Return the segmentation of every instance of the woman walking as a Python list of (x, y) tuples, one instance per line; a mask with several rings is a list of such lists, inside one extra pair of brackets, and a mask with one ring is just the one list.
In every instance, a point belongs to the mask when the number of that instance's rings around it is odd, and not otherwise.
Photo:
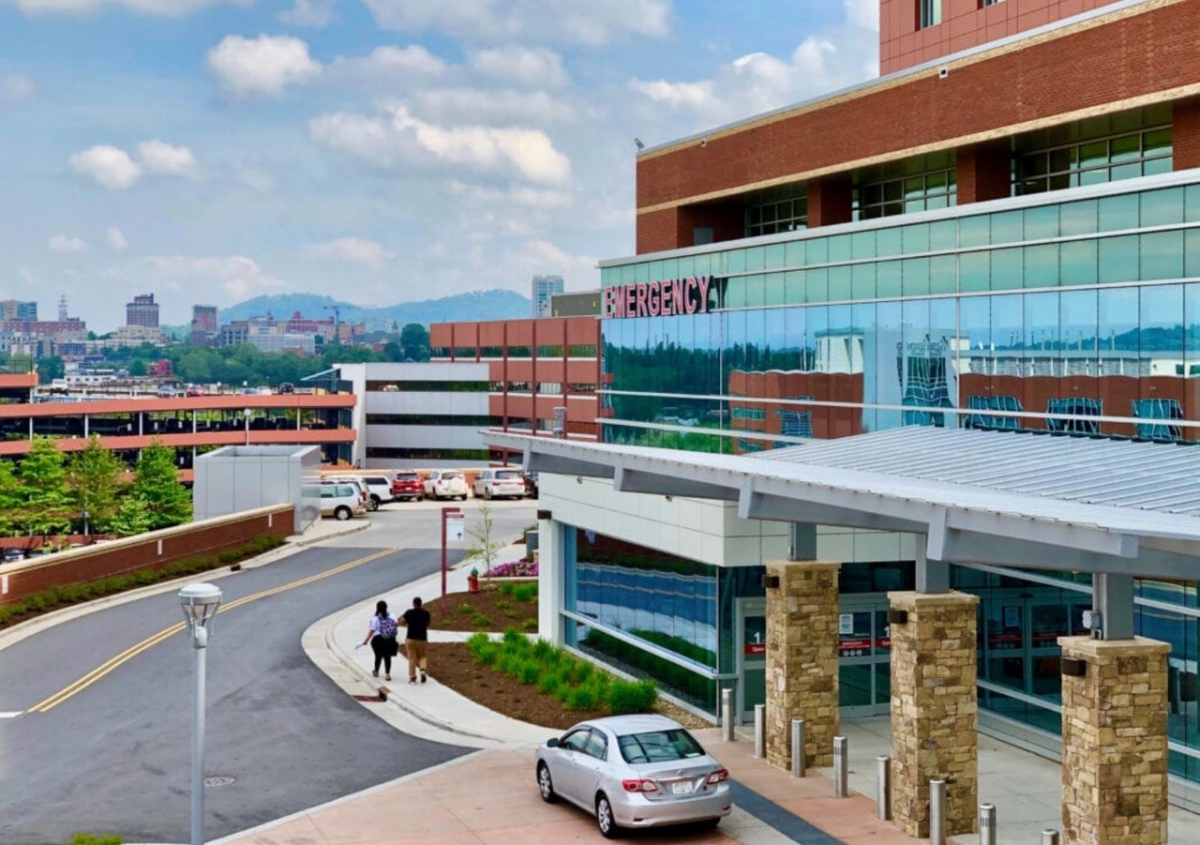
[(385, 680), (391, 680), (391, 663), (398, 650), (396, 621), (389, 615), (386, 601), (381, 600), (377, 602), (375, 614), (371, 617), (369, 629), (362, 645), (370, 643), (374, 654), (374, 663), (373, 676), (378, 678), (381, 662), (385, 668)]

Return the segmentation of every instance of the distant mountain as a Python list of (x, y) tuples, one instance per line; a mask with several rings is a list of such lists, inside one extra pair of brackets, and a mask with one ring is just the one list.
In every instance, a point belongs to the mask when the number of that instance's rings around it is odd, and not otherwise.
[(532, 316), (532, 304), (529, 298), (509, 290), (489, 290), (456, 295), (439, 299), (404, 303), (377, 308), (368, 308), (336, 300), (329, 296), (309, 294), (287, 294), (257, 297), (219, 311), (219, 320), (224, 323), (270, 314), (276, 319), (285, 319), (298, 311), (304, 318), (317, 319), (334, 317), (334, 306), (340, 308), (340, 320), (351, 323), (365, 322), (369, 330), (387, 329), (393, 320), (401, 327), (408, 323), (418, 323), (427, 326), (437, 322), (470, 321), (527, 317)]

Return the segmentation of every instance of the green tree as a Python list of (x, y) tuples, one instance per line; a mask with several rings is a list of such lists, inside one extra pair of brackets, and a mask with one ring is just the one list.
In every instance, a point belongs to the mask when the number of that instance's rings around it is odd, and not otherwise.
[(14, 473), (14, 464), (8, 461), (0, 460), (0, 535), (12, 535), (16, 526), (18, 514), (24, 501), (24, 489)]
[(89, 524), (100, 532), (107, 531), (109, 524), (116, 515), (119, 508), (119, 495), (122, 485), (121, 477), (127, 467), (112, 452), (102, 447), (98, 435), (92, 434), (86, 448), (78, 453), (68, 462), (68, 480), (74, 494), (77, 509), (81, 514), (85, 509), (89, 515)]
[(34, 438), (30, 451), (18, 462), (16, 476), (23, 490), (22, 502), (18, 512), (22, 531), (28, 536), (47, 537), (69, 529), (74, 513), (71, 491), (68, 487), (64, 454), (58, 450), (54, 438), (39, 436)]
[(404, 352), (405, 357), (414, 361), (427, 361), (430, 356), (430, 336), (428, 330), (422, 325), (418, 323), (409, 323), (404, 326), (400, 334), (400, 345)]
[(506, 543), (495, 536), (495, 526), (491, 508), (485, 505), (478, 508), (480, 520), (466, 530), (470, 544), (465, 551), (464, 560), (471, 562), (477, 562), (483, 569), (484, 575), (495, 566), (497, 554), (505, 547)]
[(175, 466), (175, 454), (173, 449), (162, 445), (156, 438), (152, 444), (141, 451), (135, 472), (135, 479), (127, 493), (144, 499), (146, 509), (150, 517), (150, 530), (168, 527), (189, 522), (192, 517), (191, 495), (178, 479)]
[(127, 489), (121, 497), (117, 511), (106, 526), (106, 533), (117, 537), (132, 536), (150, 531), (152, 527), (152, 516), (149, 502), (135, 490)]
[(65, 364), (62, 358), (58, 356), (50, 356), (39, 359), (37, 366), (37, 370), (40, 384), (48, 384), (57, 378), (61, 378), (65, 376)]
[(131, 361), (128, 367), (128, 372), (131, 377), (143, 377), (147, 375), (148, 370), (146, 362), (139, 358)]

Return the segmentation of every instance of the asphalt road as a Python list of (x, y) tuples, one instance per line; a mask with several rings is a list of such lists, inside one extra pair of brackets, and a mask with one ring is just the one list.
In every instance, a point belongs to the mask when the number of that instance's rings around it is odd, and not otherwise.
[[(208, 653), (207, 777), (233, 778), (230, 784), (206, 789), (206, 839), (218, 838), (452, 759), (466, 750), (401, 735), (350, 698), (309, 661), (300, 644), (301, 632), (325, 615), (438, 570), (440, 563), (438, 510), (430, 506), (394, 504), (371, 516), (372, 529), (221, 580), (225, 604), (380, 554), (352, 568), (233, 607), (219, 614)], [(52, 697), (130, 648), (181, 621), (174, 590), (70, 621), (0, 651), (0, 711), (23, 714), (0, 720), (0, 844), (48, 845), (67, 841), (75, 830), (121, 834), (126, 842), (188, 842), (193, 654), (185, 633), (175, 633), (133, 655), (70, 696)], [(498, 536), (508, 540), (533, 519), (532, 502), (496, 507)]]

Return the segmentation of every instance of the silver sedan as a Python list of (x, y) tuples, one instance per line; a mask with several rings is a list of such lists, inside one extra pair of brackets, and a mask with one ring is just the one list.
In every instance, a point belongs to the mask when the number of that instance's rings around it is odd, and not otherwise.
[(560, 737), (550, 739), (536, 751), (536, 779), (542, 799), (550, 803), (562, 798), (595, 815), (600, 832), (609, 839), (619, 835), (621, 828), (637, 828), (696, 822), (715, 825), (732, 810), (728, 771), (713, 757), (707, 753), (687, 730), (671, 719), (656, 715), (634, 715), (603, 718), (577, 724)]

